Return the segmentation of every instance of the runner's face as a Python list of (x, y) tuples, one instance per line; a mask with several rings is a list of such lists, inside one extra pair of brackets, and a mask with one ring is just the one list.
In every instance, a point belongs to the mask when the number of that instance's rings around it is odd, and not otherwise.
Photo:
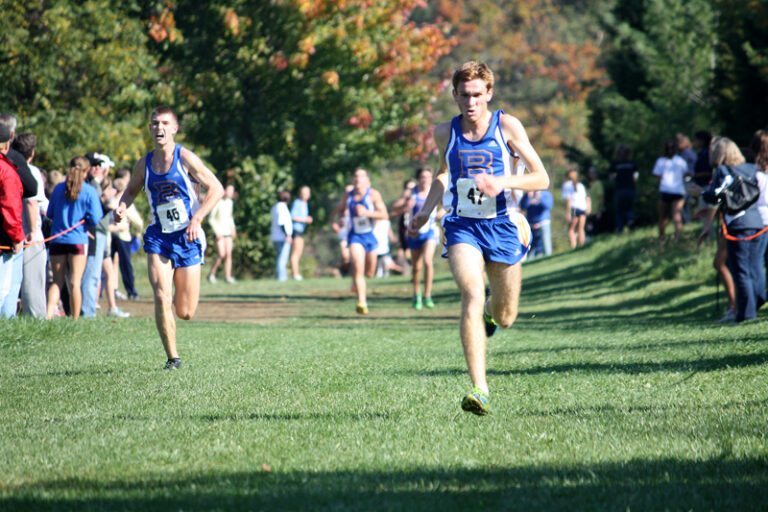
[(356, 189), (359, 191), (369, 186), (369, 184), (367, 172), (363, 171), (356, 171), (353, 177), (353, 183)]
[(167, 114), (158, 114), (153, 116), (150, 123), (150, 132), (157, 145), (161, 146), (173, 141), (173, 139), (178, 130), (178, 125), (173, 115), (165, 113)]
[(477, 121), (482, 119), (487, 112), (487, 103), (492, 99), (493, 89), (489, 90), (485, 81), (480, 78), (468, 81), (461, 82), (453, 93), (456, 102), (461, 114), (471, 121)]
[(430, 185), (432, 181), (432, 173), (425, 171), (419, 174), (418, 182), (420, 190), (426, 190)]

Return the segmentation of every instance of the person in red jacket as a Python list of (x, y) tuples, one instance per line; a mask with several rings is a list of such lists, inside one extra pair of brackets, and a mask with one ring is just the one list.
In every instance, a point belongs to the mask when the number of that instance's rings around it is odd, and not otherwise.
[(4, 154), (0, 153), (0, 304), (2, 304), (11, 289), (11, 283), (14, 255), (20, 253), (25, 236), (22, 224), (22, 183), (16, 171), (16, 167)]

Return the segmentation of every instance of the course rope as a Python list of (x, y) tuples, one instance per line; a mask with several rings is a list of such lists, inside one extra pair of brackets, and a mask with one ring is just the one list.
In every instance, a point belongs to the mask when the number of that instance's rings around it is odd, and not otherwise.
[(724, 235), (727, 240), (734, 241), (745, 241), (753, 239), (759, 236), (768, 231), (768, 226), (767, 226), (753, 235), (747, 237), (741, 238), (736, 237), (728, 233), (726, 227), (724, 220), (722, 220), (722, 230)]
[[(61, 236), (70, 231), (74, 229), (85, 222), (85, 219), (81, 220), (81, 221), (67, 229), (60, 232), (45, 239), (41, 241), (33, 242), (27, 244), (23, 244), (22, 248), (25, 248), (49, 242), (49, 241)], [(13, 247), (4, 246), (0, 246), (0, 250), (12, 250)]]

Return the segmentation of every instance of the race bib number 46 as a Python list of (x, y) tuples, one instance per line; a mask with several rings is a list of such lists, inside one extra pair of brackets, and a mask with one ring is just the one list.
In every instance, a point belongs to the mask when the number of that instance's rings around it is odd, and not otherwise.
[(482, 193), (476, 186), (475, 180), (471, 178), (460, 178), (457, 182), (457, 193), (458, 197), (457, 214), (463, 217), (488, 219), (496, 217), (497, 207), (495, 197), (489, 197)]
[(161, 229), (163, 233), (172, 233), (178, 231), (187, 227), (190, 223), (186, 207), (180, 198), (170, 202), (161, 204), (157, 206), (157, 214), (161, 224)]
[(355, 234), (363, 234), (371, 232), (373, 228), (371, 220), (369, 217), (357, 216), (352, 217), (353, 225)]

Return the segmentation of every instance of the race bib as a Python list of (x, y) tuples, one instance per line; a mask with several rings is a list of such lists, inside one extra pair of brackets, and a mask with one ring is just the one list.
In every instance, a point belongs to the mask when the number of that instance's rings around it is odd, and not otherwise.
[(370, 217), (354, 216), (352, 219), (354, 231), (357, 234), (363, 234), (367, 233), (372, 232), (373, 228), (372, 223)]
[(475, 179), (467, 178), (460, 178), (457, 182), (457, 193), (458, 197), (457, 214), (463, 217), (488, 219), (496, 217), (497, 211), (496, 198), (487, 196), (477, 189)]
[(187, 210), (182, 199), (177, 199), (172, 201), (158, 205), (156, 209), (163, 233), (172, 233), (178, 231), (187, 227), (190, 222)]

